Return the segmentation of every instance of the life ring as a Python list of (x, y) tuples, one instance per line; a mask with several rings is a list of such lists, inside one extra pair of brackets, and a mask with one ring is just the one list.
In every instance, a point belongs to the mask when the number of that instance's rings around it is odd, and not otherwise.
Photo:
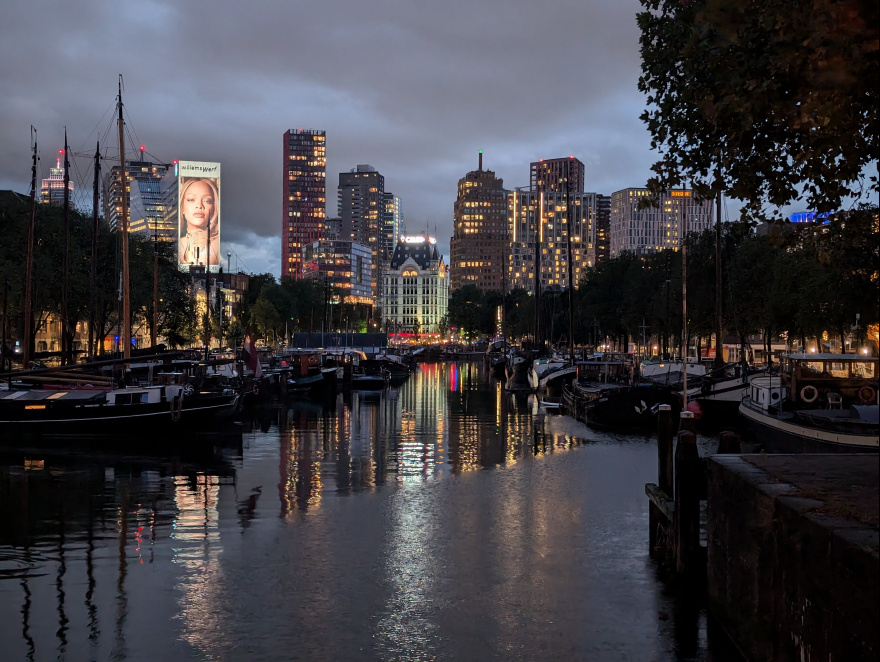
[(194, 387), (190, 384), (188, 384), (183, 387), (182, 391), (184, 395), (188, 397), (193, 395), (194, 391)]
[(319, 361), (318, 356), (314, 355), (310, 355), (308, 359), (308, 363), (311, 365), (318, 365)]
[(255, 395), (259, 395), (260, 389), (259, 384), (255, 383), (254, 383), (251, 388), (252, 393)]
[(872, 403), (875, 399), (876, 393), (874, 389), (870, 386), (864, 386), (859, 389), (858, 395), (861, 401), (865, 403)]
[(819, 393), (816, 387), (811, 385), (807, 385), (802, 388), (800, 392), (800, 396), (802, 400), (806, 403), (811, 403), (815, 401), (818, 397)]

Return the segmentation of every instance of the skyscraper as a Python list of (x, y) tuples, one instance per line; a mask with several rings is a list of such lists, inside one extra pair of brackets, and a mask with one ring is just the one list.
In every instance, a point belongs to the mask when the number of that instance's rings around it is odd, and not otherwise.
[[(61, 163), (61, 156), (57, 157), (56, 167), (50, 169), (50, 177), (42, 179), (40, 194), (40, 202), (46, 204), (51, 204), (62, 205), (64, 200), (64, 170)], [(74, 188), (74, 184), (72, 180), (68, 182), (69, 198), (72, 202)]]
[(338, 212), (341, 222), (339, 237), (341, 240), (352, 241), (371, 247), (373, 272), (372, 279), (372, 296), (377, 296), (380, 261), (380, 228), (385, 212), (384, 185), (384, 177), (371, 165), (359, 165), (348, 173), (339, 173), (339, 182), (337, 192)]
[(536, 191), (514, 191), (509, 194), (511, 226), (511, 253), (508, 266), (508, 288), (523, 288), (533, 294), (535, 289), (536, 241), (540, 243), (540, 286), (542, 292), (548, 289), (566, 289), (569, 283), (568, 274), (569, 244), (571, 249), (572, 282), (577, 286), (590, 264), (588, 246), (595, 241), (597, 194), (581, 192), (567, 193), (549, 190)]
[(584, 191), (585, 183), (585, 168), (583, 163), (571, 155), (569, 158), (545, 159), (530, 163), (530, 191), (548, 191), (580, 193)]
[[(177, 232), (173, 222), (169, 224), (162, 194), (162, 182), (169, 165), (142, 160), (126, 160), (126, 171), (128, 183), (126, 187), (126, 201), (129, 211), (129, 231), (143, 233), (165, 240), (176, 240)], [(103, 180), (103, 193), (104, 217), (112, 229), (116, 228), (121, 219), (122, 207), (122, 199), (119, 183), (120, 166), (116, 164), (108, 171)]]
[(687, 219), (686, 233), (701, 232), (711, 227), (714, 220), (712, 200), (694, 202), (693, 191), (684, 189), (665, 191), (656, 198), (657, 206), (642, 206), (642, 203), (652, 199), (652, 193), (646, 188), (630, 188), (614, 192), (611, 197), (610, 224), (610, 255), (615, 258), (625, 251), (645, 254), (671, 248), (677, 250), (680, 245), (683, 232), (683, 220)]
[(283, 134), (283, 162), (282, 245), (282, 278), (302, 278), (303, 252), (306, 247), (322, 239), (326, 204), (326, 135), (324, 130), (301, 129), (289, 130)]
[(484, 291), (504, 289), (504, 273), (507, 253), (509, 248), (507, 210), (507, 192), (503, 187), (503, 180), (496, 177), (494, 172), (482, 169), (482, 152), (480, 152), (478, 170), (469, 172), (458, 183), (458, 196), (454, 204), (453, 233), (450, 244), (450, 292), (467, 284), (473, 284)]

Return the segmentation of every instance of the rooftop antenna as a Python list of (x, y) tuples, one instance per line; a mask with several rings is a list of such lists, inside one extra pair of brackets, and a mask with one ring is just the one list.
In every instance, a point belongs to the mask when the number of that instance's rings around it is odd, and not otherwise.
[(479, 153), (479, 165), (478, 169), (481, 173), (483, 169), (482, 163), (483, 157), (483, 151), (479, 149), (478, 155)]

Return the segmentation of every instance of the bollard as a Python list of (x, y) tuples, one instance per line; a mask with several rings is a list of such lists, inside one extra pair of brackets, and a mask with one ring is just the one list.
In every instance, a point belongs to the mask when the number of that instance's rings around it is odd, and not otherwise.
[(717, 452), (719, 454), (741, 454), (741, 444), (739, 436), (735, 433), (730, 431), (725, 431), (720, 434), (719, 445)]
[[(699, 550), (699, 523), (700, 509), (699, 504), (701, 469), (695, 434), (686, 429), (679, 432), (675, 453), (674, 538), (676, 565), (677, 574), (690, 575), (696, 570)], [(682, 425), (686, 425), (685, 414), (690, 412), (682, 412)]]

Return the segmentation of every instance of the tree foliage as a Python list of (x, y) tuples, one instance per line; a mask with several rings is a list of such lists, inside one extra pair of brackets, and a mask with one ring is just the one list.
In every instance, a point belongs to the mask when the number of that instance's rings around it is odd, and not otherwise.
[[(766, 204), (781, 207), (801, 197), (803, 189), (810, 207), (819, 211), (840, 210), (843, 198), (864, 194), (866, 167), (875, 168), (880, 151), (878, 140), (878, 82), (878, 37), (880, 6), (875, 0), (817, 0), (809, 3), (786, 0), (640, 0), (644, 10), (637, 15), (641, 34), (642, 73), (638, 88), (647, 94), (649, 107), (642, 116), (652, 136), (652, 146), (664, 156), (653, 168), (657, 175), (650, 186), (657, 190), (691, 182), (705, 199), (721, 192), (746, 202), (743, 215), (760, 216)], [(877, 177), (872, 175), (870, 188), (877, 192)]]

